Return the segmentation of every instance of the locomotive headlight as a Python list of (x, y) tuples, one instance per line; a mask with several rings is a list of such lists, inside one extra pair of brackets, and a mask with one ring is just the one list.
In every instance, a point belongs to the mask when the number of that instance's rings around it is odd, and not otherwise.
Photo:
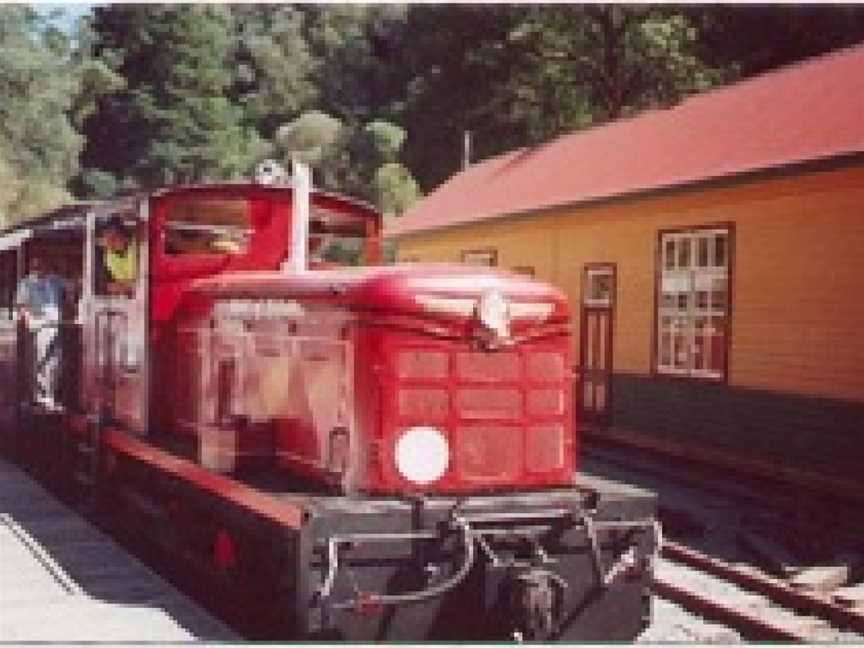
[(422, 485), (431, 483), (441, 478), (445, 473), (449, 464), (449, 444), (443, 433), (435, 428), (419, 426), (410, 428), (403, 432), (395, 444), (395, 462), (398, 472), (406, 479), (414, 483)]

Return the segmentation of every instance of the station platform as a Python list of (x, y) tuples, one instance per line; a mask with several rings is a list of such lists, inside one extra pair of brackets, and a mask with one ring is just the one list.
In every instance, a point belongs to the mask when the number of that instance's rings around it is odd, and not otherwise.
[(78, 514), (55, 499), (18, 467), (0, 457), (0, 643), (67, 642), (144, 642), (167, 643), (197, 641), (231, 642), (242, 640), (231, 629), (213, 617), (127, 552)]

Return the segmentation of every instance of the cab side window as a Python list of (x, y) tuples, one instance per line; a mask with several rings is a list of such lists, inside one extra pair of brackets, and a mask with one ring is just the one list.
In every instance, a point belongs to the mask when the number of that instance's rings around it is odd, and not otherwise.
[(95, 283), (94, 290), (97, 295), (111, 295), (132, 297), (138, 270), (138, 244), (135, 227), (135, 220), (128, 215), (118, 213), (111, 216), (107, 221), (99, 223), (97, 230), (94, 279)]

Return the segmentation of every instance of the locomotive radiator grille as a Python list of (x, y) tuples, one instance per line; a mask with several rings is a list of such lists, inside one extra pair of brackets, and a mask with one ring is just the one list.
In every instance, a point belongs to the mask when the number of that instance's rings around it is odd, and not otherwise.
[(566, 465), (566, 437), (569, 387), (565, 354), (546, 346), (538, 348), (527, 345), (518, 349), (496, 352), (401, 347), (393, 356), (395, 387), (395, 425), (397, 429), (412, 426), (432, 425), (445, 432), (452, 442), (454, 478), (470, 483), (500, 484), (517, 482), (522, 475), (542, 475), (561, 471)]
[(521, 468), (521, 461), (518, 449), (522, 444), (521, 438), (522, 430), (517, 427), (493, 426), (473, 426), (458, 429), (456, 436), (456, 455), (457, 469), (460, 476), (469, 480), (500, 481), (511, 481), (518, 476)]

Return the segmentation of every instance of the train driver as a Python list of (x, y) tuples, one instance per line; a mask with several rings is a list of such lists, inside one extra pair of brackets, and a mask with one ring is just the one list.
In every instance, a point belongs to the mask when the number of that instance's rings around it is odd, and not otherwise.
[(137, 247), (122, 218), (117, 216), (110, 218), (101, 241), (105, 248), (104, 255), (104, 264), (108, 279), (107, 290), (109, 294), (132, 296), (137, 267)]
[(71, 287), (65, 279), (50, 271), (47, 260), (35, 256), (31, 261), (29, 274), (22, 278), (17, 288), (16, 305), (34, 343), (30, 348), (36, 351), (32, 353), (34, 401), (47, 409), (53, 410), (59, 408), (57, 400), (61, 359), (60, 328), (61, 317), (66, 296), (72, 293)]

